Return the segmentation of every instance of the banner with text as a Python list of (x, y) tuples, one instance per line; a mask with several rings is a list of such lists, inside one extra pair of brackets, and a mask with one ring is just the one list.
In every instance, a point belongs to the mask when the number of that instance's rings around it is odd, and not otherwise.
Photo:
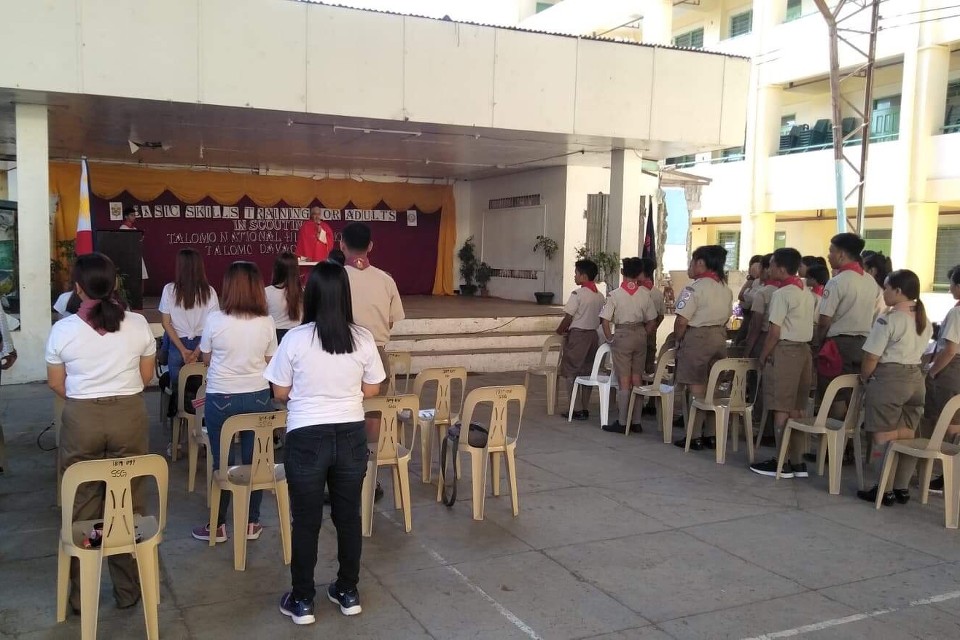
[[(164, 285), (174, 279), (176, 253), (183, 248), (194, 248), (203, 255), (209, 282), (220, 292), (224, 271), (235, 260), (248, 260), (259, 264), (266, 285), (270, 282), (274, 260), (279, 253), (294, 250), (301, 225), (310, 217), (310, 207), (289, 207), (282, 201), (273, 207), (258, 207), (245, 196), (234, 206), (222, 206), (208, 198), (196, 204), (187, 205), (167, 191), (151, 202), (141, 202), (124, 192), (109, 201), (91, 195), (91, 205), (94, 229), (116, 229), (121, 224), (123, 208), (135, 206), (139, 215), (136, 226), (144, 232), (143, 254), (149, 278), (144, 283), (144, 295), (159, 296)], [(387, 209), (382, 203), (375, 209), (358, 209), (349, 204), (343, 209), (331, 209), (316, 201), (309, 205), (322, 207), (324, 220), (337, 232), (352, 221), (364, 222), (371, 227), (374, 245), (371, 257), (372, 264), (392, 274), (402, 295), (431, 295), (434, 283), (441, 213), (422, 215), (417, 210), (397, 211)]]

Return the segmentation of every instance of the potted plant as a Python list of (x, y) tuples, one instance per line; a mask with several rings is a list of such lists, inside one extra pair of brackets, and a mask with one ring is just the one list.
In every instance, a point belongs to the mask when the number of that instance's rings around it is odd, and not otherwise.
[(478, 265), (476, 255), (476, 248), (471, 235), (464, 243), (457, 255), (460, 262), (460, 274), (463, 282), (459, 290), (461, 295), (468, 296), (473, 296), (477, 291), (478, 286), (474, 283), (476, 276)]
[(598, 268), (598, 275), (595, 282), (606, 282), (609, 284), (608, 278), (614, 278), (619, 273), (620, 267), (620, 260), (618, 254), (614, 252), (596, 251), (587, 250), (587, 246), (583, 245), (576, 248), (576, 255), (577, 259), (588, 259), (594, 262)]
[(480, 292), (483, 297), (489, 297), (489, 292), (487, 285), (493, 274), (493, 269), (486, 262), (480, 262), (476, 271), (476, 281), (480, 288)]
[[(558, 243), (550, 237), (539, 235), (536, 238), (536, 242), (533, 248), (534, 252), (541, 251), (543, 252), (546, 262), (550, 261), (559, 249)], [(535, 293), (537, 303), (543, 305), (548, 305), (552, 303), (555, 293), (546, 291), (547, 273), (546, 264), (545, 262), (543, 290)]]

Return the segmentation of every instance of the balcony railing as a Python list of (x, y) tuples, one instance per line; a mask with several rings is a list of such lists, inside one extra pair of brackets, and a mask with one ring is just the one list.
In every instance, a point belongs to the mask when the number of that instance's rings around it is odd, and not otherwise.
[(945, 134), (954, 133), (960, 132), (960, 122), (955, 123), (951, 124), (942, 127), (941, 131)]

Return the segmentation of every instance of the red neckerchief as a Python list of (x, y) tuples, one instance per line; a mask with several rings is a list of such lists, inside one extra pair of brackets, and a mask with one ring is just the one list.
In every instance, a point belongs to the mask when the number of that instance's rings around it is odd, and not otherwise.
[(822, 297), (823, 295), (824, 290), (825, 286), (823, 285), (818, 284), (812, 287), (812, 289), (813, 293), (819, 297)]
[(95, 300), (84, 300), (81, 304), (77, 312), (77, 315), (100, 335), (106, 335), (107, 331), (102, 328), (95, 328), (90, 320), (90, 317), (94, 307), (102, 302), (107, 304), (107, 301)]
[(781, 286), (781, 281), (776, 280), (772, 279), (766, 279), (764, 280), (763, 281), (763, 286), (772, 286), (778, 288)]
[(841, 273), (845, 271), (852, 271), (860, 275), (864, 275), (864, 270), (862, 266), (855, 261), (851, 261), (844, 265), (837, 268), (836, 271), (837, 274)]
[(355, 256), (346, 258), (346, 264), (355, 268), (359, 270), (363, 270), (371, 266), (371, 262), (367, 256)]
[(716, 273), (712, 271), (704, 271), (697, 279), (708, 278), (713, 280), (718, 283), (721, 282), (720, 276)]
[(631, 296), (635, 294), (639, 289), (639, 285), (636, 281), (624, 280), (622, 283), (620, 288), (627, 292)]
[(795, 275), (794, 275), (780, 281), (778, 287), (782, 288), (789, 285), (794, 285), (803, 290), (805, 289), (805, 285), (802, 279)]
[(598, 289), (594, 281), (587, 281), (581, 284), (582, 288), (586, 288), (594, 293), (598, 293)]
[(649, 290), (653, 289), (654, 285), (653, 281), (649, 279), (645, 279), (645, 280), (638, 281), (640, 285), (644, 287)]

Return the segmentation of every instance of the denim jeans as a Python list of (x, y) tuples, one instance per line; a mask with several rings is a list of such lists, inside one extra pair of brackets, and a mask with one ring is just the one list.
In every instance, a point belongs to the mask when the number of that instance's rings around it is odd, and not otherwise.
[(358, 585), (361, 553), (361, 490), (369, 456), (365, 423), (361, 422), (315, 425), (296, 429), (286, 433), (285, 454), (285, 470), (290, 494), (292, 522), (292, 552), (291, 573), (293, 597), (298, 600), (313, 601), (315, 594), (314, 572), (318, 553), (318, 540), (324, 506), (324, 485), (328, 487), (330, 495), (331, 517), (337, 533), (339, 571), (337, 578), (337, 589), (352, 592)]
[[(205, 423), (207, 427), (214, 470), (219, 469), (220, 455), (220, 437), (223, 425), (229, 417), (241, 414), (267, 412), (273, 410), (270, 398), (270, 389), (265, 389), (255, 392), (228, 394), (207, 393), (205, 401)], [(255, 439), (253, 432), (244, 430), (240, 435), (241, 464), (248, 464), (252, 462)], [(260, 518), (260, 508), (263, 492), (258, 490), (251, 493), (248, 523), (258, 523)], [(224, 525), (231, 492), (223, 491), (220, 495), (220, 505), (217, 525)], [(232, 446), (228, 458), (228, 464), (235, 465), (235, 450)], [(234, 532), (234, 535), (241, 535), (241, 532)]]
[[(168, 350), (168, 369), (170, 376), (170, 383), (173, 393), (176, 394), (178, 387), (178, 381), (180, 369), (184, 366), (183, 358), (179, 350), (171, 343)], [(185, 348), (192, 351), (200, 344), (200, 336), (193, 338), (180, 337), (181, 342)]]

